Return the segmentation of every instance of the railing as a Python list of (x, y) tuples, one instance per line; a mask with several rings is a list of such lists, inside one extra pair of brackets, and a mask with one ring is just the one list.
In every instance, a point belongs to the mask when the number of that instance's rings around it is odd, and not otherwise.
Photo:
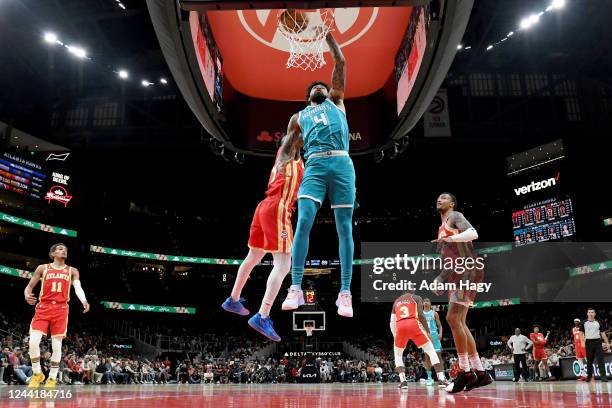
[[(124, 336), (129, 337), (141, 342), (146, 346), (154, 348), (157, 355), (165, 352), (188, 353), (196, 354), (207, 351), (210, 342), (218, 342), (217, 338), (211, 335), (196, 336), (189, 336), (186, 338), (179, 336), (174, 336), (162, 335), (155, 333), (150, 333), (142, 329), (132, 327), (132, 322), (121, 320), (117, 320), (107, 317), (104, 322), (108, 328)], [(260, 358), (266, 358), (276, 351), (276, 344), (269, 344), (253, 352), (253, 359)], [(228, 343), (219, 345), (222, 350), (221, 355), (225, 357), (228, 355)]]
[(343, 352), (351, 357), (359, 360), (368, 361), (376, 361), (381, 358), (373, 354), (365, 351), (347, 342), (343, 342)]
[(121, 320), (121, 321), (106, 317), (104, 321), (107, 328), (109, 328), (125, 337), (130, 337), (136, 340), (138, 340), (148, 345), (153, 347), (158, 348), (159, 338), (159, 334), (152, 334), (144, 331), (139, 328), (133, 328), (131, 322)]

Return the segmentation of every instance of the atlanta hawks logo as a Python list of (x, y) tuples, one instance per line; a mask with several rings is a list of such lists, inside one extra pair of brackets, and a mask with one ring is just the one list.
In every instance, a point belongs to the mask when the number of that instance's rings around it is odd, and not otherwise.
[(285, 230), (283, 230), (280, 235), (283, 240), (286, 240), (288, 237), (288, 232)]
[[(371, 8), (334, 8), (334, 20), (331, 28), (337, 40), (341, 47), (351, 44), (365, 35), (375, 22), (378, 15), (378, 7)], [(258, 41), (272, 48), (282, 51), (290, 52), (289, 44), (279, 31), (276, 10), (237, 10), (238, 17), (245, 30)], [(321, 14), (324, 9), (308, 10), (309, 24), (307, 31), (312, 28), (323, 24)], [(324, 50), (328, 50), (326, 43)]]

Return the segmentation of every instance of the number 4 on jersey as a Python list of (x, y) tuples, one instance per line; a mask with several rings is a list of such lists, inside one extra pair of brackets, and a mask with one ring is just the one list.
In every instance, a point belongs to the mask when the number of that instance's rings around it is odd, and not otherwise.
[(323, 123), (324, 126), (328, 126), (329, 125), (329, 121), (327, 115), (323, 111), (321, 114), (317, 116), (313, 116), (312, 118), (315, 123), (315, 124), (322, 123)]

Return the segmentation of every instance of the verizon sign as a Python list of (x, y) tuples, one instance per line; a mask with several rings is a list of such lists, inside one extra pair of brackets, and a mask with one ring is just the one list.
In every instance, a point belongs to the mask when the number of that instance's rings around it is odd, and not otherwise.
[(550, 178), (539, 181), (532, 181), (531, 183), (514, 189), (516, 196), (524, 195), (532, 192), (537, 191), (551, 187), (556, 186), (559, 181), (560, 177), (560, 171), (555, 176)]

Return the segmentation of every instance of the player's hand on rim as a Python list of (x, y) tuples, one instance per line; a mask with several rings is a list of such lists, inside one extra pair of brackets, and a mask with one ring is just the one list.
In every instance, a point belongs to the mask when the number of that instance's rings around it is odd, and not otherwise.
[(37, 301), (37, 297), (30, 293), (31, 294), (27, 294), (25, 297), (26, 302), (31, 305), (35, 305)]

